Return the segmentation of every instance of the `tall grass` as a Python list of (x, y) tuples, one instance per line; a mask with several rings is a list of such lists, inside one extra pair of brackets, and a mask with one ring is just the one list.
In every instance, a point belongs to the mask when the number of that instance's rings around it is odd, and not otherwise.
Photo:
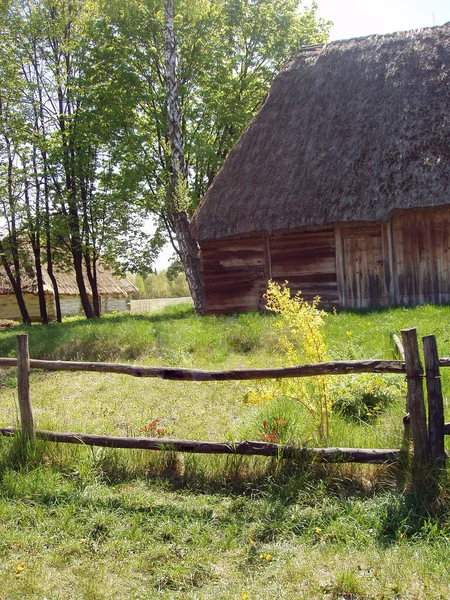
[[(214, 440), (263, 439), (265, 422), (271, 424), (275, 418), (287, 422), (280, 434), (280, 442), (321, 444), (301, 404), (283, 398), (255, 406), (245, 405), (243, 401), (250, 384), (243, 382), (201, 383), (140, 379), (111, 374), (67, 373), (35, 373), (32, 379), (32, 394), (38, 427), (43, 428), (138, 436), (146, 424), (157, 418), (161, 419), (160, 427), (168, 437)], [(15, 356), (15, 334), (26, 330), (29, 335), (31, 357), (52, 359), (129, 361), (152, 365), (184, 366), (202, 368), (225, 368), (280, 366), (282, 361), (275, 323), (279, 317), (272, 315), (249, 314), (217, 317), (199, 317), (190, 306), (174, 306), (155, 314), (115, 314), (91, 321), (78, 318), (67, 319), (62, 325), (20, 327), (0, 332), (0, 356)], [(332, 359), (389, 358), (395, 356), (390, 334), (405, 327), (417, 326), (420, 334), (436, 333), (441, 355), (450, 352), (450, 337), (448, 330), (450, 308), (425, 306), (411, 309), (330, 314), (325, 318), (328, 353)], [(352, 421), (334, 412), (328, 444), (341, 446), (400, 447), (402, 441), (405, 392), (401, 376), (378, 376), (393, 390), (389, 410), (381, 410), (377, 418)], [(14, 373), (7, 372), (2, 375), (3, 388), (0, 392), (0, 422), (11, 425), (17, 418)], [(353, 377), (331, 378), (335, 397), (350, 403), (355, 395)], [(449, 377), (443, 370), (443, 386), (447, 404)]]
[[(430, 498), (408, 492), (401, 468), (304, 465), (257, 457), (213, 457), (99, 449), (38, 443), (33, 453), (24, 454), (16, 440), (0, 439), (0, 599), (32, 598), (109, 600), (115, 598), (139, 599), (270, 600), (276, 599), (447, 599), (450, 586), (448, 559), (450, 533), (449, 486), (444, 473), (439, 492)], [(280, 399), (256, 406), (244, 404), (246, 383), (181, 383), (106, 374), (68, 373), (33, 373), (30, 389), (38, 428), (135, 435), (155, 417), (170, 437), (209, 439), (257, 439), (264, 431), (263, 422), (283, 417), (282, 442), (315, 444), (314, 433), (297, 402)], [(95, 322), (70, 318), (61, 325), (22, 327), (0, 332), (0, 355), (15, 355), (15, 333), (29, 332), (32, 358), (128, 361), (209, 368), (281, 365), (274, 326), (275, 316), (253, 314), (224, 317), (197, 317), (189, 307), (174, 307), (156, 315), (110, 315)], [(423, 307), (376, 312), (330, 314), (326, 319), (326, 332), (331, 358), (388, 358), (395, 355), (389, 333), (417, 325), (420, 335), (436, 333), (441, 355), (450, 352), (449, 307)], [(401, 394), (374, 420), (355, 422), (334, 414), (329, 443), (335, 445), (394, 447), (401, 443), (404, 398)], [(3, 374), (0, 392), (0, 423), (8, 426), (16, 421), (15, 380), (12, 373)], [(446, 405), (449, 379), (443, 370)]]

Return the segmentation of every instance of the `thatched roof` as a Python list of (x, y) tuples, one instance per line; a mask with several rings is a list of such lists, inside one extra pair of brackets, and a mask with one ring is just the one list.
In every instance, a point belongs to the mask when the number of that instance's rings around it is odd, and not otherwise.
[(273, 232), (286, 229), (356, 221), (385, 221), (393, 210), (450, 204), (450, 23), (443, 26), (381, 36), (377, 35), (330, 43), (322, 48), (304, 49), (276, 78), (262, 108), (231, 151), (194, 217), (192, 227), (199, 241), (255, 232)]
[[(125, 277), (120, 279), (116, 278), (111, 271), (107, 270), (104, 266), (98, 264), (97, 271), (98, 286), (100, 295), (119, 295), (126, 296), (131, 293), (138, 291), (136, 287), (130, 280)], [(57, 272), (56, 277), (60, 294), (65, 295), (79, 295), (79, 292), (75, 276), (75, 272), (72, 270), (67, 272)], [(37, 281), (33, 271), (30, 268), (27, 273), (22, 276), (22, 288), (24, 293), (38, 294)], [(2, 266), (0, 268), (0, 295), (12, 294), (13, 290), (5, 271)], [(43, 269), (45, 293), (53, 295), (53, 287), (49, 276), (44, 265)], [(92, 291), (88, 283), (87, 276), (85, 276), (86, 289), (88, 294), (92, 296)]]

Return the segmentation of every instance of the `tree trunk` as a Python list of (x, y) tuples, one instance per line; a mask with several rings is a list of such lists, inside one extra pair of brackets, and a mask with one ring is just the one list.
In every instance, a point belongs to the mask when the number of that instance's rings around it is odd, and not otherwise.
[(174, 212), (172, 216), (174, 227), (178, 242), (180, 254), (184, 270), (191, 294), (193, 299), (196, 312), (202, 314), (205, 309), (205, 303), (200, 252), (197, 244), (192, 236), (187, 215), (184, 211), (182, 212)]
[[(67, 112), (69, 119), (69, 129), (66, 128), (66, 121), (64, 99), (65, 98), (62, 86), (58, 86), (58, 95), (59, 115), (58, 124), (62, 142), (62, 153), (65, 181), (65, 185), (67, 196), (67, 225), (71, 251), (76, 278), (77, 285), (79, 290), (81, 303), (84, 311), (87, 318), (94, 318), (94, 313), (87, 292), (83, 274), (82, 263), (83, 259), (79, 217), (77, 203), (76, 173), (75, 162), (75, 154), (73, 136), (70, 125), (70, 119), (72, 115), (69, 105), (67, 103)], [(59, 75), (59, 59), (57, 56), (56, 61)], [(64, 202), (62, 202), (63, 209), (66, 210)]]
[(165, 58), (168, 122), (168, 135), (170, 143), (171, 157), (171, 178), (167, 194), (167, 200), (179, 246), (180, 256), (194, 303), (195, 310), (200, 313), (204, 313), (205, 305), (204, 290), (200, 255), (199, 248), (192, 236), (185, 207), (187, 198), (187, 182), (186, 169), (183, 151), (183, 141), (181, 129), (181, 116), (179, 108), (176, 69), (177, 56), (173, 22), (174, 10), (173, 0), (165, 0)]
[[(53, 258), (51, 238), (50, 198), (48, 158), (48, 154), (46, 150), (42, 148), (41, 152), (43, 168), (44, 208), (43, 222), (45, 233), (45, 251), (47, 263), (47, 271), (53, 286), (56, 319), (58, 323), (62, 323), (62, 317), (59, 290), (56, 278), (53, 269)], [(39, 66), (38, 52), (35, 39), (33, 45), (33, 67), (37, 84), (36, 89), (38, 101), (38, 105), (36, 119), (36, 130), (41, 132), (43, 140), (47, 141), (46, 124), (44, 113), (43, 88)]]
[(20, 271), (15, 268), (15, 277), (7, 259), (4, 246), (0, 240), (0, 248), (1, 262), (4, 268), (13, 289), (19, 308), (21, 315), (22, 321), (27, 324), (31, 323), (29, 315), (23, 296), (21, 285)]
[(98, 290), (97, 267), (97, 260), (96, 256), (90, 257), (88, 251), (85, 255), (86, 270), (90, 286), (91, 286), (92, 294), (94, 317), (101, 317), (101, 303), (99, 294)]
[[(34, 193), (34, 219), (33, 219), (29, 193), (29, 184), (27, 175), (25, 182), (25, 199), (28, 221), (29, 236), (34, 258), (34, 263), (36, 275), (41, 320), (42, 324), (48, 324), (48, 317), (42, 269), (40, 240), (41, 234), (40, 185), (36, 154), (37, 150), (34, 145), (33, 150)], [(38, 125), (37, 117), (35, 123), (37, 131)]]
[(95, 242), (92, 238), (88, 215), (89, 210), (88, 205), (88, 184), (86, 178), (81, 178), (80, 183), (80, 189), (82, 205), (83, 229), (85, 243), (84, 250), (84, 258), (88, 280), (92, 291), (92, 300), (94, 316), (101, 317), (101, 304), (98, 289), (97, 267), (98, 259), (98, 255)]
[(37, 239), (36, 243), (32, 242), (33, 248), (35, 266), (38, 290), (39, 303), (40, 309), (41, 321), (44, 325), (49, 323), (48, 315), (45, 294), (44, 283), (43, 278), (41, 256), (41, 252), (40, 243), (37, 235)]
[[(7, 174), (8, 196), (7, 202), (10, 213), (8, 221), (8, 242), (11, 259), (11, 263), (14, 268), (14, 273), (11, 268), (10, 264), (4, 243), (0, 239), (0, 249), (1, 261), (13, 288), (22, 318), (24, 323), (30, 324), (30, 318), (23, 296), (21, 282), (21, 270), (17, 235), (16, 224), (16, 212), (13, 188), (13, 171), (14, 161), (12, 153), (10, 140), (5, 135), (5, 139), (8, 156), (8, 170)], [(2, 114), (2, 106), (0, 101), (0, 114)]]
[(47, 160), (47, 153), (43, 151), (44, 171), (44, 183), (45, 205), (45, 223), (46, 245), (47, 271), (53, 285), (56, 317), (58, 323), (62, 323), (62, 315), (59, 290), (58, 285), (53, 268), (53, 259), (51, 237), (50, 203), (49, 198), (48, 171)]
[(71, 251), (73, 259), (73, 263), (76, 276), (77, 285), (80, 293), (80, 298), (82, 305), (84, 311), (87, 318), (94, 318), (94, 313), (89, 298), (86, 288), (83, 272), (82, 266), (82, 262), (83, 256), (80, 248), (76, 246), (76, 242), (72, 241), (71, 244)]

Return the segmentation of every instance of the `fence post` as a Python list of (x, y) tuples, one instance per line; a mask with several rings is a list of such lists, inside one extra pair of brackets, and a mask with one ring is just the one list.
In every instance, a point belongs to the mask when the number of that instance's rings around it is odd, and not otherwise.
[(430, 459), (435, 466), (445, 466), (446, 456), (444, 446), (444, 412), (438, 353), (436, 338), (433, 334), (422, 338), (424, 353), (428, 408), (428, 434)]
[(413, 465), (419, 473), (428, 462), (429, 457), (428, 448), (428, 439), (424, 399), (423, 384), (423, 368), (420, 359), (416, 328), (401, 330), (403, 344), (405, 353), (405, 362), (407, 378), (407, 405), (410, 417), (411, 430), (414, 449), (414, 456)]
[(29, 359), (28, 338), (28, 334), (21, 334), (16, 336), (17, 361), (18, 397), (20, 413), (22, 433), (23, 440), (29, 442), (33, 442), (35, 438), (34, 420), (30, 396), (29, 381), (30, 364)]

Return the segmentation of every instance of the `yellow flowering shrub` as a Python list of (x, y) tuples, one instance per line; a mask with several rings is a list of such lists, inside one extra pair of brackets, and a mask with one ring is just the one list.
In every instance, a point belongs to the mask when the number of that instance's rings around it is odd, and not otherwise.
[[(292, 297), (287, 281), (282, 285), (270, 280), (265, 296), (267, 309), (280, 315), (281, 319), (276, 323), (279, 333), (280, 348), (283, 353), (285, 366), (323, 362), (327, 360), (327, 350), (324, 332), (324, 318), (326, 313), (318, 308), (320, 298), (316, 297), (310, 304), (303, 298), (300, 291)], [(302, 404), (316, 424), (321, 438), (325, 439), (329, 433), (329, 417), (331, 405), (328, 396), (328, 386), (326, 378), (322, 376), (305, 378), (266, 380), (255, 384), (246, 394), (245, 401), (252, 403), (262, 403), (277, 397), (286, 397), (293, 398)]]

